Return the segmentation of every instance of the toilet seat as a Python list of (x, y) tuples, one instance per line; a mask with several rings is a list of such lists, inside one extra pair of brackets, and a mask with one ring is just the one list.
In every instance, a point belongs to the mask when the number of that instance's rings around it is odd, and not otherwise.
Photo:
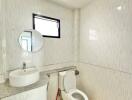
[(88, 100), (88, 98), (86, 94), (81, 91), (77, 89), (73, 89), (75, 90), (70, 90), (68, 94), (70, 100)]
[(86, 94), (76, 88), (76, 80), (75, 71), (64, 71), (66, 72), (62, 72), (58, 73), (60, 74), (60, 79), (62, 79), (58, 82), (61, 84), (60, 87), (62, 92), (62, 96), (63, 100), (88, 100), (88, 98)]

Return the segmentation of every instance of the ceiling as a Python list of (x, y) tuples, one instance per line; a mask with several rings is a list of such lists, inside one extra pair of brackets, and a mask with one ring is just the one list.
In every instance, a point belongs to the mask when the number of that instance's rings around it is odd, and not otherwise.
[(83, 7), (88, 4), (91, 0), (49, 0), (54, 2), (62, 5), (70, 8), (79, 8)]

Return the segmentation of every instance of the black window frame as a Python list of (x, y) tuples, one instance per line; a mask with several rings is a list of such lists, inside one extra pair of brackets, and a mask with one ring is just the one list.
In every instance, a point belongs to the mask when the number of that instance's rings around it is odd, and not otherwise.
[(33, 28), (35, 31), (35, 20), (36, 16), (40, 18), (40, 19), (43, 18), (41, 19), (45, 18), (52, 21), (57, 21), (58, 25), (59, 23), (58, 32), (58, 36), (45, 35), (41, 35), (44, 37), (55, 38), (60, 38), (60, 19), (50, 17), (38, 14), (33, 13), (32, 16), (33, 24)]

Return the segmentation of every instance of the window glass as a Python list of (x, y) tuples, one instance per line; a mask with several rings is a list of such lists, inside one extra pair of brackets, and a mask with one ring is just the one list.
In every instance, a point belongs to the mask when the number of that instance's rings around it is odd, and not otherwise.
[(33, 28), (38, 31), (43, 35), (41, 36), (48, 37), (54, 37), (59, 38), (60, 36), (60, 20), (58, 19), (48, 17), (40, 15), (34, 14), (33, 15)]

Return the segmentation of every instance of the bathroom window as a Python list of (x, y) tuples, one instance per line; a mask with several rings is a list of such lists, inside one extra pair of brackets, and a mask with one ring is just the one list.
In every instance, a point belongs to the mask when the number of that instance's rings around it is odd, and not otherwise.
[(43, 37), (60, 38), (60, 20), (58, 19), (45, 16), (36, 14), (33, 14), (33, 29), (34, 29), (41, 33)]

